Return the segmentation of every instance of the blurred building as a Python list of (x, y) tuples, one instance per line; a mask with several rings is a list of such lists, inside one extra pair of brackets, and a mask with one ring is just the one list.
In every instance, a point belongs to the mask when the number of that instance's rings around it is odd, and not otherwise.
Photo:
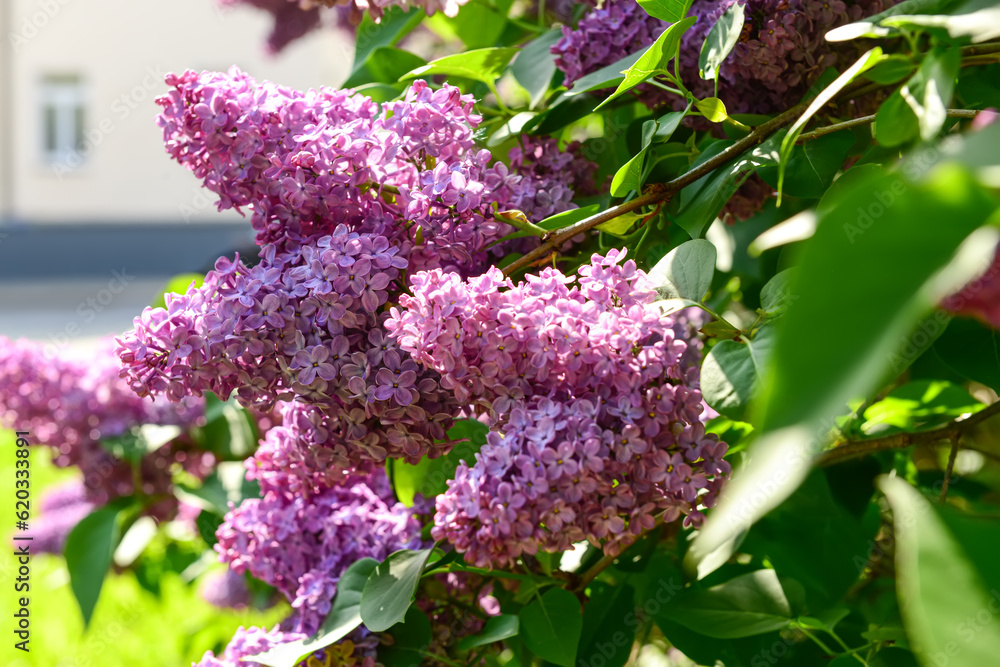
[(265, 54), (264, 43), (272, 20), (265, 13), (246, 7), (222, 7), (214, 0), (1, 0), (3, 47), (0, 53), (0, 215), (6, 223), (177, 223), (220, 220), (193, 177), (166, 156), (154, 117), (159, 108), (153, 100), (167, 89), (162, 79), (167, 72), (188, 69), (226, 69), (234, 63), (258, 78), (269, 78), (296, 87), (338, 84), (346, 78), (353, 50), (346, 37), (331, 30), (317, 32), (291, 45), (278, 57)]

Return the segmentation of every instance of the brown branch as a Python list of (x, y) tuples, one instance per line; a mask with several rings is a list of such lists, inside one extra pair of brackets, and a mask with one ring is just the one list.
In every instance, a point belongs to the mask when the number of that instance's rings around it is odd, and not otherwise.
[(946, 468), (940, 497), (940, 501), (943, 502), (946, 500), (948, 491), (953, 473), (959, 447), (959, 438), (953, 439)]
[(543, 238), (542, 244), (503, 269), (505, 276), (526, 267), (545, 257), (554, 249), (578, 234), (588, 231), (621, 215), (649, 205), (667, 201), (677, 192), (723, 165), (738, 157), (747, 150), (761, 144), (773, 133), (795, 120), (807, 107), (808, 103), (801, 103), (757, 127), (749, 134), (708, 160), (669, 182), (650, 186), (646, 193), (559, 230)]
[[(900, 433), (886, 436), (847, 442), (820, 453), (816, 460), (816, 466), (823, 467), (863, 457), (876, 452), (907, 448), (914, 445), (933, 444), (945, 441), (956, 442), (977, 426), (1000, 412), (1000, 402), (996, 402), (964, 420), (955, 420), (946, 425), (933, 430), (911, 433)], [(966, 448), (975, 450), (976, 448), (965, 444)]]
[[(797, 141), (800, 143), (842, 130), (868, 124), (875, 121), (877, 115), (873, 114), (818, 128), (800, 135)], [(968, 119), (975, 118), (982, 110), (950, 109), (947, 112), (947, 117), (951, 118)]]

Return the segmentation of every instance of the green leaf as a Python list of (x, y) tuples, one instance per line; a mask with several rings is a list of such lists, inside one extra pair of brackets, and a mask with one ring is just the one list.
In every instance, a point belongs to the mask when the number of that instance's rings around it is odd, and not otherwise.
[(388, 459), (387, 464), (390, 468), (396, 494), (400, 502), (409, 507), (413, 506), (417, 493), (427, 498), (432, 498), (447, 490), (447, 481), (453, 478), (460, 461), (472, 465), (476, 455), (486, 440), (487, 427), (480, 422), (473, 420), (459, 420), (448, 432), (449, 439), (460, 441), (448, 454), (435, 459), (423, 458), (416, 466), (401, 460)]
[(612, 196), (617, 197), (621, 197), (633, 190), (638, 191), (641, 187), (641, 180), (644, 161), (648, 146), (643, 148), (624, 165), (618, 171), (613, 178), (610, 191)]
[(621, 215), (597, 226), (597, 229), (615, 236), (621, 237), (638, 221), (642, 219), (642, 215), (634, 212), (630, 212)]
[(744, 25), (745, 15), (744, 6), (738, 3), (733, 3), (716, 22), (710, 30), (703, 45), (699, 59), (700, 76), (707, 80), (714, 80), (718, 78), (719, 69), (737, 43)]
[(645, 51), (637, 51), (611, 64), (601, 68), (576, 80), (569, 91), (565, 92), (566, 97), (576, 96), (587, 92), (618, 86), (625, 78), (624, 72), (631, 67), (644, 55)]
[(910, 14), (935, 14), (944, 13), (966, 0), (905, 0), (887, 9), (864, 20), (842, 26), (830, 31), (826, 35), (826, 40), (832, 42), (846, 41), (863, 37), (880, 38), (891, 34), (892, 30), (878, 25), (886, 18), (897, 15)]
[(629, 616), (634, 610), (635, 591), (629, 584), (609, 585), (603, 582), (593, 582), (591, 586), (590, 599), (584, 606), (582, 630), (577, 655), (590, 657), (603, 656), (603, 667), (622, 667), (628, 662), (636, 634), (637, 624), (628, 622)]
[(943, 126), (947, 118), (947, 109), (950, 104), (962, 59), (960, 51), (956, 49), (946, 49), (928, 53), (917, 72), (906, 85), (899, 89), (899, 93), (914, 113), (917, 120), (921, 138), (927, 141), (933, 138)]
[[(825, 135), (793, 147), (785, 166), (783, 188), (784, 194), (795, 197), (818, 199), (823, 196), (842, 167), (855, 141), (855, 135), (849, 131), (841, 131)], [(758, 175), (769, 185), (778, 187), (779, 167), (762, 167), (757, 170)]]
[(337, 591), (330, 610), (318, 632), (311, 637), (279, 645), (266, 652), (251, 656), (254, 662), (274, 667), (294, 667), (304, 656), (329, 646), (341, 640), (361, 624), (360, 603), (362, 592), (368, 578), (378, 565), (378, 561), (371, 558), (364, 558), (350, 565), (341, 576), (337, 584)]
[(429, 548), (417, 551), (403, 550), (393, 553), (375, 568), (368, 579), (364, 588), (360, 604), (360, 615), (367, 628), (374, 632), (381, 632), (403, 620), (413, 600), (424, 567), (433, 549)]
[(376, 49), (387, 46), (393, 46), (416, 27), (426, 15), (422, 10), (414, 9), (404, 11), (396, 7), (391, 7), (384, 14), (379, 22), (375, 23), (369, 14), (364, 14), (355, 34), (355, 53), (352, 74), (362, 68)]
[(656, 120), (656, 128), (653, 139), (658, 142), (667, 142), (680, 125), (683, 119), (688, 113), (688, 109), (677, 112), (668, 112)]
[(537, 656), (552, 663), (566, 667), (573, 667), (581, 634), (583, 621), (579, 602), (573, 594), (561, 588), (551, 588), (519, 612), (521, 637), (528, 649)]
[(915, 66), (910, 58), (906, 56), (898, 54), (893, 54), (887, 56), (879, 63), (865, 73), (865, 78), (879, 84), (888, 85), (899, 82), (913, 74)]
[(973, 43), (983, 42), (1000, 37), (1000, 7), (990, 6), (994, 3), (979, 2), (979, 5), (987, 5), (981, 8), (970, 7), (971, 11), (946, 15), (923, 16), (919, 15), (899, 15), (882, 20), (881, 26), (924, 29), (929, 28), (944, 28), (952, 38), (960, 38), (969, 37)]
[(70, 580), (70, 586), (82, 614), (84, 626), (88, 626), (101, 591), (105, 576), (111, 564), (113, 555), (121, 537), (122, 513), (132, 499), (121, 499), (94, 511), (78, 523), (68, 535), (63, 553), (65, 558)]
[(886, 429), (912, 431), (918, 429), (934, 428), (966, 414), (976, 412), (985, 406), (974, 398), (965, 389), (949, 382), (937, 380), (916, 380), (895, 389), (885, 398), (869, 407), (864, 413), (865, 423), (862, 428), (865, 433), (884, 433)]
[(161, 293), (149, 304), (153, 307), (166, 308), (165, 295), (171, 293), (184, 295), (192, 286), (197, 288), (204, 284), (204, 274), (185, 273), (172, 277), (164, 287)]
[(785, 311), (790, 304), (796, 300), (790, 289), (791, 280), (795, 269), (788, 269), (778, 273), (764, 285), (761, 291), (760, 298), (761, 308), (768, 316), (773, 316)]
[(765, 324), (756, 331), (749, 342), (740, 342), (733, 340), (721, 340), (714, 345), (704, 359), (702, 371), (701, 390), (706, 403), (721, 414), (738, 421), (744, 420), (748, 406), (759, 389), (765, 365), (772, 352), (775, 338), (773, 325)]
[(389, 632), (393, 640), (392, 645), (380, 648), (377, 661), (386, 667), (420, 667), (424, 662), (424, 653), (432, 640), (432, 630), (430, 621), (426, 614), (415, 607), (411, 607), (407, 612), (403, 622), (394, 626)]
[(724, 639), (741, 638), (786, 628), (795, 616), (786, 592), (774, 571), (765, 569), (738, 576), (722, 584), (703, 590), (688, 589), (677, 595), (660, 613), (663, 617), (709, 637)]
[(657, 289), (659, 296), (663, 299), (673, 299), (677, 298), (700, 302), (705, 296), (711, 286), (716, 264), (717, 254), (714, 244), (702, 239), (695, 239), (678, 245), (665, 256), (649, 271), (648, 276)]
[(884, 100), (877, 111), (874, 126), (875, 137), (880, 144), (889, 147), (898, 146), (913, 139), (919, 133), (919, 124), (916, 116), (912, 109), (903, 98), (898, 88)]
[(174, 490), (176, 497), (191, 505), (222, 515), (227, 514), (229, 502), (238, 506), (244, 499), (260, 497), (259, 484), (254, 480), (246, 480), (246, 470), (242, 462), (229, 461), (219, 463), (210, 475), (203, 480), (200, 487), (194, 487), (179, 483)]
[[(813, 470), (800, 487), (777, 507), (760, 520), (750, 531), (740, 547), (741, 552), (767, 559), (782, 576), (790, 577), (804, 585), (811, 609), (821, 609), (837, 603), (863, 570), (869, 554), (871, 534), (864, 529), (860, 520), (851, 514), (839, 501), (839, 495), (832, 491), (827, 470)], [(869, 480), (855, 476), (849, 482), (863, 490), (868, 484), (868, 496), (875, 495)]]
[(213, 393), (207, 392), (205, 396), (205, 425), (195, 430), (194, 435), (203, 448), (216, 454), (219, 459), (244, 461), (256, 448), (258, 439), (252, 418), (235, 400), (223, 401)]
[(956, 318), (951, 320), (941, 337), (934, 343), (933, 351), (944, 364), (963, 377), (986, 385), (1000, 393), (1000, 332), (977, 321), (965, 319)]
[(530, 108), (535, 108), (544, 98), (549, 88), (556, 70), (555, 60), (550, 48), (563, 36), (561, 30), (553, 29), (539, 36), (521, 48), (511, 67), (511, 72), (514, 77), (530, 95)]
[(519, 50), (515, 47), (503, 47), (472, 50), (439, 58), (402, 76), (400, 80), (436, 75), (458, 76), (481, 82), (494, 89), (496, 81), (506, 68), (510, 61)]
[(439, 36), (446, 42), (453, 41), (461, 41), (468, 50), (495, 46), (508, 26), (507, 15), (507, 7), (510, 3), (494, 3), (489, 0), (471, 0), (463, 5), (460, 12), (454, 17), (447, 16), (442, 12), (437, 12), (429, 17), (425, 17), (424, 25)]
[(1000, 651), (1000, 633), (981, 621), (984, 609), (994, 616), (1000, 609), (1000, 571), (996, 566), (996, 554), (1000, 552), (1000, 525), (996, 521), (964, 515), (951, 507), (933, 504), (900, 477), (882, 477), (879, 486), (886, 495), (893, 513), (894, 521), (897, 586), (902, 616), (910, 642), (928, 664), (942, 664), (941, 657), (950, 667), (978, 667), (995, 663)]
[(508, 614), (502, 614), (487, 619), (481, 632), (476, 635), (466, 637), (459, 642), (458, 646), (459, 650), (466, 650), (500, 641), (515, 636), (519, 634), (519, 616)]
[(718, 98), (712, 97), (696, 101), (695, 106), (700, 113), (709, 121), (715, 123), (723, 122), (729, 117), (724, 103)]
[(964, 170), (955, 165), (941, 165), (919, 184), (906, 183), (898, 174), (885, 174), (859, 180), (845, 190), (837, 205), (821, 217), (815, 235), (803, 244), (791, 290), (798, 297), (781, 319), (753, 422), (764, 432), (749, 451), (749, 463), (738, 472), (688, 552), (688, 567), (696, 565), (787, 497), (806, 476), (812, 457), (824, 443), (832, 418), (843, 411), (847, 402), (866, 395), (886, 376), (896, 350), (907, 345), (916, 323), (944, 297), (972, 278), (969, 271), (980, 266), (993, 247), (968, 236), (994, 212), (997, 203)]
[(364, 66), (354, 71), (348, 79), (344, 82), (343, 87), (353, 87), (374, 82), (390, 84), (395, 83), (406, 73), (427, 63), (423, 58), (407, 51), (385, 45), (374, 50)]
[(691, 4), (691, 0), (638, 0), (639, 4), (649, 15), (666, 22), (675, 23), (683, 19), (686, 15)]
[(615, 99), (656, 74), (666, 73), (669, 62), (676, 55), (682, 34), (696, 22), (696, 17), (688, 17), (672, 25), (663, 32), (652, 45), (645, 50), (634, 64), (625, 71), (623, 80), (614, 93), (600, 104), (597, 108), (601, 108)]
[(780, 151), (781, 159), (779, 167), (778, 188), (778, 201), (780, 205), (784, 171), (795, 143), (805, 126), (816, 113), (825, 106), (845, 87), (861, 74), (879, 62), (882, 57), (882, 51), (880, 47), (875, 47), (863, 55), (849, 68), (815, 98), (802, 115), (791, 127), (782, 142)]

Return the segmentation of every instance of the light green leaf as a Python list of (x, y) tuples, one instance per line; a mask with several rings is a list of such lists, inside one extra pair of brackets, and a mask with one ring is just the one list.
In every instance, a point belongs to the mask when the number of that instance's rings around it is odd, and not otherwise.
[(551, 52), (551, 48), (562, 36), (561, 30), (554, 29), (539, 36), (521, 48), (511, 67), (511, 73), (518, 82), (530, 95), (530, 108), (535, 108), (544, 98), (550, 86), (556, 68), (554, 56)]
[(897, 581), (900, 609), (909, 640), (926, 665), (939, 664), (936, 656), (944, 656), (949, 667), (980, 667), (995, 663), (1000, 651), (1000, 633), (988, 623), (974, 621), (987, 609), (993, 617), (1000, 608), (1000, 574), (996, 566), (996, 554), (1000, 552), (1000, 527), (996, 520), (981, 519), (960, 513), (952, 507), (936, 505), (899, 477), (882, 477), (878, 486), (886, 495), (893, 513)]
[(464, 638), (458, 644), (459, 650), (466, 650), (500, 641), (519, 634), (519, 616), (508, 614), (503, 614), (498, 616), (490, 617), (485, 623), (483, 629), (479, 634)]
[(573, 667), (582, 630), (582, 617), (579, 600), (567, 590), (559, 588), (551, 588), (520, 611), (520, 635), (528, 649), (537, 656), (552, 663), (566, 667)]
[(874, 127), (875, 137), (880, 144), (889, 147), (898, 146), (913, 139), (919, 133), (919, 125), (916, 115), (901, 94), (901, 90), (897, 89), (890, 94), (880, 106), (877, 112)]
[(976, 412), (985, 406), (974, 398), (963, 388), (946, 381), (925, 379), (913, 381), (893, 390), (888, 396), (867, 408), (864, 413), (865, 422), (862, 427), (865, 433), (883, 433), (888, 426), (896, 430), (906, 430), (910, 431), (920, 428), (931, 428), (941, 425), (966, 414)]
[(681, 37), (696, 21), (696, 17), (689, 17), (679, 22), (675, 23), (662, 33), (653, 44), (644, 51), (636, 62), (625, 71), (623, 80), (614, 93), (600, 104), (597, 108), (601, 108), (615, 99), (656, 74), (667, 73), (666, 69), (670, 61), (677, 53)]
[(342, 87), (353, 88), (363, 84), (376, 83), (392, 84), (397, 82), (401, 76), (415, 68), (427, 64), (424, 59), (408, 51), (388, 46), (382, 46), (373, 51), (368, 60), (363, 66), (352, 73)]
[(638, 0), (640, 6), (651, 16), (670, 23), (676, 23), (685, 17), (691, 4), (692, 0)]
[(294, 667), (304, 656), (338, 642), (361, 624), (360, 603), (362, 592), (368, 578), (378, 565), (378, 561), (371, 558), (364, 558), (354, 563), (345, 570), (337, 583), (337, 592), (329, 612), (318, 632), (312, 637), (279, 645), (264, 653), (248, 656), (253, 662), (275, 667)]
[(612, 196), (617, 197), (621, 197), (633, 190), (639, 191), (641, 184), (641, 180), (644, 161), (648, 146), (643, 148), (624, 165), (617, 171), (613, 178), (610, 190)]
[(642, 219), (642, 215), (634, 212), (630, 212), (618, 216), (607, 222), (598, 225), (597, 229), (610, 234), (621, 237), (637, 222)]
[(403, 620), (413, 601), (415, 592), (425, 565), (433, 549), (429, 548), (417, 551), (403, 550), (393, 553), (373, 570), (364, 587), (360, 603), (360, 615), (366, 627), (373, 632), (381, 632)]
[(400, 80), (437, 75), (458, 76), (482, 82), (493, 88), (496, 82), (518, 50), (514, 47), (503, 47), (472, 50), (439, 58), (402, 76)]
[(662, 299), (679, 298), (699, 302), (704, 298), (711, 284), (714, 274), (717, 257), (715, 246), (707, 240), (695, 239), (678, 245), (659, 261), (648, 273), (648, 277), (657, 288), (658, 293)]
[(700, 76), (707, 80), (714, 80), (718, 78), (719, 69), (737, 43), (744, 25), (745, 13), (744, 6), (738, 3), (733, 3), (716, 22), (710, 30), (703, 45), (699, 59)]
[(778, 190), (778, 199), (779, 205), (781, 200), (782, 185), (784, 178), (784, 170), (796, 141), (809, 120), (821, 109), (832, 100), (834, 96), (861, 74), (878, 63), (882, 57), (882, 51), (880, 47), (875, 47), (866, 53), (817, 96), (802, 115), (792, 126), (783, 139), (780, 152), (781, 158), (779, 167)]
[(719, 98), (713, 97), (695, 101), (695, 106), (704, 117), (711, 122), (716, 123), (725, 121), (728, 117), (727, 111), (724, 103)]

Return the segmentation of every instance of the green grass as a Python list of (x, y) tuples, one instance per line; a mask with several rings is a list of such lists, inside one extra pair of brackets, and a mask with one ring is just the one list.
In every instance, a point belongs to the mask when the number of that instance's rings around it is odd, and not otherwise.
[[(287, 615), (287, 607), (261, 611), (224, 611), (211, 606), (199, 597), (196, 584), (186, 584), (177, 574), (167, 573), (160, 578), (160, 597), (142, 588), (133, 573), (125, 572), (107, 577), (90, 626), (85, 632), (77, 604), (70, 589), (68, 573), (62, 558), (44, 555), (33, 557), (31, 563), (31, 651), (27, 654), (13, 648), (13, 625), (8, 611), (15, 608), (14, 580), (16, 565), (9, 545), (14, 526), (13, 492), (6, 492), (0, 510), (0, 532), (5, 542), (0, 552), (0, 607), (4, 610), (0, 627), (0, 664), (11, 667), (181, 667), (200, 659), (206, 650), (221, 650), (240, 625), (264, 625), (270, 627)], [(47, 448), (39, 447), (31, 455), (33, 517), (37, 511), (35, 504), (44, 488), (74, 477), (73, 471), (57, 469), (50, 464)], [(13, 433), (0, 431), (0, 488), (12, 491), (15, 466)]]

